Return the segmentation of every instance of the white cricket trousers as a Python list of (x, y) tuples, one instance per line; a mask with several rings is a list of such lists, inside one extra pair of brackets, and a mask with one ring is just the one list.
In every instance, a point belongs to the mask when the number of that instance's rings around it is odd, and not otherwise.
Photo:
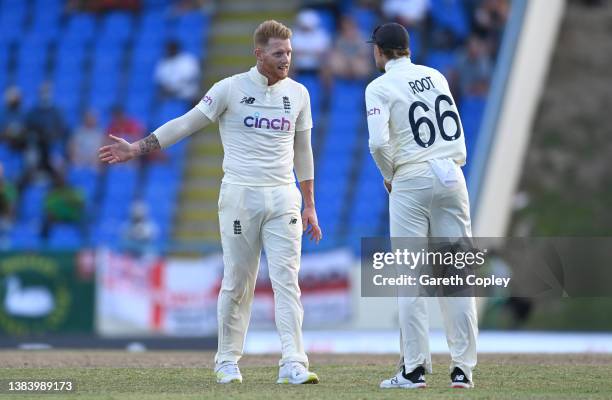
[[(444, 185), (428, 164), (423, 171), (423, 163), (413, 167), (420, 170), (419, 176), (393, 179), (390, 197), (390, 237), (471, 237), (471, 227), (468, 195), (464, 177), (460, 168), (455, 165), (457, 181), (449, 185)], [(475, 301), (474, 297), (438, 297), (439, 303), (442, 312), (446, 336), (451, 358), (450, 371), (457, 367), (462, 369), (468, 378), (472, 381), (472, 371), (477, 362), (476, 341), (478, 330)], [(400, 297), (398, 298), (400, 333), (400, 365), (404, 365), (407, 373), (422, 364), (428, 372), (432, 372), (428, 333), (429, 328), (426, 300), (422, 297)]]
[(216, 363), (237, 362), (242, 356), (245, 338), (249, 323), (262, 246), (266, 253), (275, 302), (275, 319), (282, 346), (282, 356), (279, 365), (294, 361), (301, 362), (308, 366), (308, 360), (303, 348), (302, 332), (303, 310), (300, 300), (300, 289), (298, 285), (298, 275), (300, 264), (302, 230), (301, 211), (302, 196), (295, 184), (291, 184), (269, 187), (256, 187), (222, 183), (219, 198), (219, 218), (224, 265), (224, 273), (217, 306), (218, 330), (218, 351), (215, 357)]

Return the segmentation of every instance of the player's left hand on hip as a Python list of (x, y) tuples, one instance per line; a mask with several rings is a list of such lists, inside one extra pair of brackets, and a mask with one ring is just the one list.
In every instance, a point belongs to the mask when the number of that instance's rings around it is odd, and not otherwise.
[(305, 207), (302, 216), (302, 223), (303, 229), (309, 236), (310, 240), (315, 240), (317, 244), (322, 238), (322, 232), (320, 228), (318, 223), (318, 219), (314, 207)]

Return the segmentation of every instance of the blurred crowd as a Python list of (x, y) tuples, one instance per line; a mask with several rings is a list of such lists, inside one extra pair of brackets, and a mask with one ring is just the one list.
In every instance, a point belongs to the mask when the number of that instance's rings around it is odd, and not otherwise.
[[(469, 21), (470, 31), (463, 35), (432, 22), (432, 10), (435, 0), (353, 0), (349, 11), (343, 10), (341, 1), (305, 0), (293, 26), (293, 73), (297, 75), (309, 74), (318, 77), (325, 88), (331, 87), (336, 79), (367, 81), (375, 76), (371, 45), (365, 43), (375, 26), (381, 22), (394, 21), (404, 24), (411, 34), (413, 51), (412, 62), (427, 63), (431, 55), (442, 52), (452, 55), (453, 62), (443, 72), (447, 77), (457, 101), (466, 96), (486, 96), (493, 72), (494, 64), (509, 11), (509, 0), (437, 0), (460, 4), (461, 9)], [(56, 102), (53, 86), (45, 81), (39, 88), (37, 101), (25, 110), (20, 87), (10, 86), (5, 90), (0, 111), (0, 149), (20, 155), (19, 167), (0, 164), (0, 249), (6, 241), (16, 217), (20, 198), (29, 186), (43, 181), (48, 187), (44, 197), (44, 216), (40, 229), (41, 237), (46, 237), (54, 223), (71, 224), (85, 229), (87, 225), (83, 193), (67, 179), (69, 171), (76, 169), (99, 171), (101, 167), (97, 158), (97, 149), (107, 141), (106, 135), (111, 134), (132, 142), (141, 138), (147, 133), (149, 121), (142, 121), (130, 114), (120, 105), (114, 106), (107, 122), (96, 109), (86, 109), (75, 126), (70, 126)], [(200, 94), (201, 71), (198, 57), (182, 49), (178, 41), (170, 39), (166, 43), (164, 53), (159, 59), (151, 77), (156, 84), (158, 100), (177, 100), (189, 104), (198, 100)], [(131, 208), (130, 226), (122, 230), (127, 240), (138, 243), (151, 243), (157, 231), (144, 206), (136, 204)], [(86, 1), (73, 0), (66, 3), (68, 11), (106, 11), (114, 9), (138, 10), (141, 1), (90, 0)], [(178, 0), (173, 2), (176, 12), (205, 7), (214, 2), (201, 0)], [(154, 154), (143, 162), (158, 162), (164, 159), (164, 154)], [(363, 11), (359, 20), (354, 10)]]
[[(29, 185), (42, 182), (50, 185), (44, 199), (44, 218), (41, 225), (41, 237), (47, 238), (52, 225), (56, 223), (73, 224), (82, 229), (86, 226), (83, 194), (79, 188), (71, 186), (65, 177), (69, 168), (97, 171), (102, 167), (98, 160), (98, 149), (107, 142), (106, 135), (113, 135), (133, 142), (145, 136), (146, 130), (144, 123), (129, 115), (118, 105), (113, 107), (111, 117), (106, 127), (101, 126), (96, 111), (89, 108), (83, 113), (80, 124), (73, 129), (68, 126), (60, 108), (55, 104), (52, 85), (46, 81), (40, 86), (37, 102), (29, 109), (23, 110), (20, 88), (12, 85), (6, 89), (0, 113), (0, 144), (9, 151), (21, 155), (22, 164), (18, 171), (12, 171), (12, 180), (6, 177), (3, 166), (0, 162), (0, 248), (9, 246), (8, 235), (15, 220), (19, 197)], [(166, 48), (166, 55), (158, 62), (154, 78), (158, 87), (158, 98), (176, 99), (192, 102), (198, 98), (200, 77), (199, 62), (195, 56), (182, 51), (177, 41), (168, 41)], [(153, 221), (149, 218), (146, 206), (135, 201), (128, 225), (122, 230), (125, 241), (131, 249), (146, 248), (155, 240), (157, 230)], [(153, 153), (144, 162), (164, 160), (163, 153)]]
[[(19, 197), (29, 185), (42, 183), (50, 185), (44, 199), (44, 217), (41, 227), (41, 236), (46, 238), (53, 223), (73, 224), (85, 230), (85, 214), (83, 194), (79, 188), (72, 186), (67, 182), (66, 173), (68, 169), (81, 169), (97, 171), (102, 167), (98, 160), (98, 149), (107, 142), (106, 135), (112, 134), (132, 142), (143, 137), (146, 133), (143, 123), (125, 113), (122, 107), (114, 106), (107, 128), (100, 126), (95, 110), (86, 110), (82, 117), (81, 124), (72, 130), (67, 126), (60, 109), (53, 101), (52, 86), (46, 82), (40, 88), (38, 100), (30, 110), (23, 110), (21, 106), (21, 94), (17, 87), (12, 86), (5, 91), (3, 105), (0, 109), (0, 143), (11, 151), (22, 155), (23, 163), (19, 171), (12, 171), (13, 179), (7, 179), (4, 166), (0, 163), (0, 249), (8, 240), (7, 235), (15, 221)], [(148, 211), (145, 205), (135, 202), (132, 208), (130, 222), (123, 230), (124, 238), (134, 250), (140, 245), (146, 246), (155, 239), (157, 230), (148, 216)], [(144, 162), (163, 160), (163, 154), (154, 154)], [(167, 96), (169, 92), (160, 84), (160, 94)]]
[[(397, 22), (405, 26), (411, 35), (412, 61), (421, 64), (426, 63), (431, 54), (441, 51), (452, 53), (454, 61), (448, 69), (442, 71), (446, 76), (457, 100), (466, 95), (485, 96), (491, 80), (495, 60), (509, 12), (509, 0), (448, 0), (452, 3), (459, 3), (460, 9), (470, 22), (471, 31), (464, 35), (459, 35), (451, 29), (432, 22), (433, 0), (386, 0), (382, 1), (360, 0), (352, 2), (354, 7), (369, 11), (374, 17), (374, 23), (368, 26), (367, 21), (358, 26), (353, 13), (342, 11), (342, 1), (305, 0), (293, 27), (294, 73), (299, 74), (316, 74), (328, 87), (336, 78), (362, 80), (368, 80), (375, 74), (371, 46), (365, 43), (375, 25), (384, 22)], [(321, 16), (331, 16), (331, 20), (324, 20)]]
[[(25, 64), (20, 56), (26, 41), (18, 35), (3, 42), (9, 60), (0, 71), (7, 79), (0, 79), (3, 92), (0, 101), (0, 249), (10, 248), (24, 237), (35, 236), (42, 239), (41, 244), (56, 242), (58, 229), (68, 226), (81, 233), (85, 242), (91, 235), (101, 198), (100, 185), (105, 183), (107, 172), (98, 160), (98, 149), (109, 142), (108, 134), (133, 142), (145, 136), (161, 118), (167, 119), (169, 114), (178, 115), (183, 107), (189, 107), (199, 99), (201, 79), (201, 53), (195, 54), (191, 43), (202, 39), (188, 30), (195, 25), (201, 26), (203, 18), (214, 4), (212, 0), (164, 0), (154, 1), (132, 0), (67, 0), (51, 4), (42, 3), (34, 10), (26, 9), (36, 15), (36, 21), (25, 20), (16, 28), (27, 30), (34, 39), (45, 33), (41, 15), (47, 10), (56, 11), (59, 4), (61, 18), (48, 18), (53, 29), (69, 32), (70, 22), (79, 21), (86, 24), (93, 19), (93, 27), (100, 21), (108, 22), (113, 15), (125, 23), (125, 15), (139, 16), (161, 30), (172, 24), (173, 32), (162, 32), (158, 41), (144, 41), (156, 45), (160, 42), (161, 51), (139, 52), (139, 48), (125, 46), (113, 35), (97, 36), (85, 49), (86, 58), (91, 58), (90, 65), (100, 58), (99, 47), (112, 49), (118, 46), (154, 63), (139, 70), (148, 76), (141, 77), (155, 85), (144, 85), (153, 88), (152, 102), (141, 102), (152, 109), (146, 113), (119, 95), (109, 105), (81, 100), (76, 111), (66, 106), (65, 88), (60, 88), (55, 72), (59, 70), (55, 54), (42, 68), (45, 79), (41, 85), (28, 88), (16, 77)], [(139, 192), (130, 208), (124, 226), (117, 230), (123, 242), (134, 252), (150, 249), (160, 232)], [(155, 164), (172, 162), (168, 154), (158, 151), (139, 161), (138, 177)], [(65, 44), (68, 49), (81, 43), (68, 43), (68, 32), (49, 40), (52, 54)], [(86, 64), (82, 67), (91, 69), (86, 87), (93, 87), (94, 67)], [(137, 31), (125, 28), (134, 41), (138, 40)], [(8, 7), (14, 15), (18, 15), (24, 7)], [(119, 58), (124, 53), (115, 51), (111, 57)], [(192, 41), (185, 40), (185, 34), (194, 37)], [(106, 84), (113, 80), (99, 80)], [(81, 90), (80, 83), (74, 91)]]

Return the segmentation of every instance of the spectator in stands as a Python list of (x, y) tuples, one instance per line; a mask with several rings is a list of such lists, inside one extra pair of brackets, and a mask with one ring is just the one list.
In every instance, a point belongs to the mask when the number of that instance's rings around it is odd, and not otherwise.
[(190, 105), (199, 99), (200, 85), (200, 69), (198, 59), (193, 55), (187, 52), (182, 51), (178, 42), (173, 40), (167, 42), (165, 56), (157, 65), (155, 71), (155, 80), (159, 87), (162, 96), (187, 101)]
[(382, 13), (386, 20), (398, 23), (406, 27), (412, 36), (412, 42), (419, 44), (416, 46), (411, 46), (411, 58), (414, 63), (422, 63), (424, 55), (428, 52), (430, 31), (429, 33), (428, 15), (431, 5), (429, 0), (383, 0), (381, 7)]
[(117, 105), (113, 107), (111, 120), (108, 127), (107, 134), (126, 139), (127, 141), (138, 140), (142, 138), (144, 133), (144, 129), (141, 123), (136, 119), (126, 115), (122, 106)]
[(475, 10), (473, 20), (474, 32), (479, 36), (488, 41), (493, 52), (496, 52), (499, 47), (504, 28), (506, 24), (510, 10), (508, 0), (484, 0)]
[(65, 148), (68, 136), (68, 130), (60, 110), (53, 102), (53, 91), (50, 83), (44, 82), (39, 89), (39, 97), (37, 103), (28, 112), (25, 119), (27, 132), (26, 139), (26, 172), (20, 184), (20, 189), (40, 174), (45, 174), (48, 178), (55, 173), (55, 169), (65, 163)]
[(334, 0), (302, 0), (300, 4), (300, 9), (307, 9), (314, 10), (318, 12), (325, 13), (332, 16), (334, 25), (338, 22), (342, 14), (343, 5), (342, 1)]
[(450, 58), (443, 61), (442, 64), (434, 65), (430, 65), (432, 60), (421, 55), (420, 59), (412, 59), (416, 63), (423, 63), (429, 66), (434, 66), (446, 77), (453, 96), (458, 99), (460, 95), (459, 90), (458, 74), (456, 70), (457, 55), (462, 51), (464, 44), (464, 40), (457, 37), (454, 32), (446, 27), (441, 27), (433, 25), (430, 30), (430, 34), (428, 42), (428, 55), (443, 54)]
[(475, 35), (471, 35), (468, 40), (466, 48), (464, 48), (459, 56), (457, 66), (457, 71), (460, 93), (461, 96), (485, 96), (488, 90), (493, 71), (493, 64), (491, 56), (485, 43), (480, 38)]
[(337, 77), (345, 79), (365, 79), (372, 73), (373, 67), (371, 60), (370, 49), (366, 44), (366, 40), (362, 35), (353, 19), (349, 16), (345, 16), (341, 19), (339, 36), (336, 39), (332, 50), (330, 53), (328, 66), (325, 70), (325, 78), (330, 84), (330, 78)]
[(293, 30), (292, 42), (293, 56), (293, 70), (298, 74), (303, 74), (308, 73), (315, 74), (319, 74), (321, 67), (324, 63), (325, 57), (330, 49), (331, 45), (331, 41), (329, 33), (321, 26), (321, 22), (317, 12), (307, 9), (300, 11), (296, 18), (296, 25)]
[(0, 249), (6, 248), (8, 245), (8, 235), (11, 229), (14, 220), (15, 208), (17, 201), (17, 191), (15, 185), (5, 179), (3, 165), (0, 163)]
[(0, 109), (0, 142), (6, 142), (13, 150), (20, 150), (24, 148), (26, 141), (25, 117), (21, 109), (21, 91), (15, 86), (6, 89), (4, 99), (5, 104), (3, 109)]
[(159, 233), (159, 229), (156, 223), (150, 217), (147, 205), (141, 201), (137, 201), (132, 204), (130, 215), (130, 220), (123, 228), (123, 238), (125, 250), (141, 256), (153, 253), (155, 248), (154, 245)]
[(96, 169), (100, 166), (97, 155), (97, 150), (102, 144), (104, 137), (104, 132), (98, 125), (97, 115), (91, 109), (84, 114), (83, 118), (82, 125), (77, 128), (70, 140), (69, 153), (71, 164), (77, 167), (82, 167), (90, 169)]
[(78, 189), (67, 184), (65, 178), (63, 171), (59, 170), (53, 175), (53, 185), (47, 194), (44, 201), (44, 219), (41, 233), (43, 238), (47, 238), (53, 224), (60, 223), (73, 224), (81, 228), (84, 221), (84, 197), (82, 192)]
[[(142, 124), (135, 118), (126, 115), (122, 106), (117, 105), (113, 107), (111, 120), (107, 130), (107, 134), (126, 139), (127, 140), (138, 140), (143, 137), (145, 130)], [(153, 162), (158, 161), (166, 161), (168, 157), (164, 152), (152, 152), (142, 159), (142, 161), (149, 161)], [(91, 161), (93, 164), (94, 160), (92, 157)]]
[(436, 50), (451, 51), (455, 50), (462, 46), (464, 40), (457, 37), (453, 31), (447, 27), (436, 26), (432, 26), (429, 32), (428, 45), (428, 51)]
[(430, 7), (430, 0), (384, 0), (382, 4), (382, 11), (384, 16), (389, 20), (400, 23), (409, 29), (418, 29), (423, 26), (427, 17)]

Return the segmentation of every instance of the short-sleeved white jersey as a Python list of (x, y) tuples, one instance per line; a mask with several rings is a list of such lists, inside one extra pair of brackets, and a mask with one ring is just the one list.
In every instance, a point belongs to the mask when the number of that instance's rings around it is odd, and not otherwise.
[(309, 94), (304, 86), (288, 77), (269, 87), (267, 78), (254, 67), (250, 71), (229, 77), (216, 83), (203, 98), (196, 107), (212, 121), (219, 121), (220, 134), (224, 152), (223, 169), (224, 173), (223, 182), (253, 186), (273, 186), (296, 182), (293, 174), (294, 140), (295, 133), (312, 129), (312, 121)]
[(460, 118), (446, 79), (439, 71), (425, 66), (413, 64), (408, 57), (388, 61), (385, 67), (386, 73), (372, 81), (366, 89), (366, 105), (370, 148), (389, 145), (394, 170), (407, 163), (419, 163), (435, 159), (452, 159), (459, 165), (464, 165), (466, 160), (465, 140)]

